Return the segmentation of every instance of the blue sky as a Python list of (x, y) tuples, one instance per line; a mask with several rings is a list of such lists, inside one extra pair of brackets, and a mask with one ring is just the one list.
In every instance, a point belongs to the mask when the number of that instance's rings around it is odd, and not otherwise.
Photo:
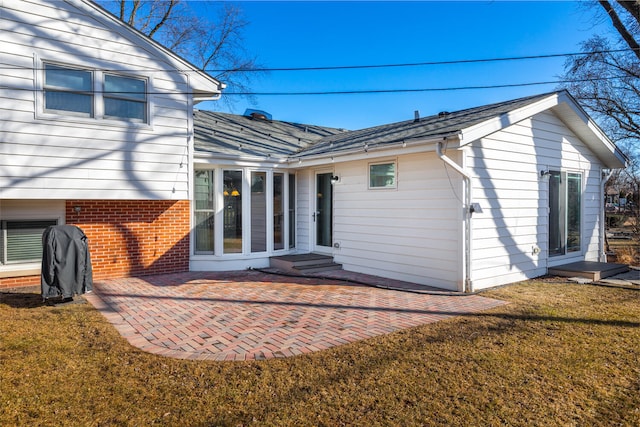
[[(260, 64), (268, 68), (392, 64), (527, 56), (578, 52), (580, 43), (595, 33), (610, 32), (609, 22), (593, 23), (593, 12), (575, 2), (557, 1), (526, 2), (522, 1), (420, 2), (322, 1), (318, 2), (268, 1), (237, 2), (249, 23), (244, 34), (247, 51), (257, 56)], [(525, 87), (380, 94), (256, 96), (254, 106), (242, 99), (231, 108), (219, 103), (200, 104), (199, 108), (242, 114), (245, 108), (256, 108), (272, 113), (273, 119), (353, 129), (412, 119), (417, 109), (422, 117), (554, 90), (554, 84)], [(440, 88), (527, 83), (556, 80), (563, 72), (564, 58), (554, 58), (487, 63), (322, 71), (272, 71), (256, 78), (251, 86), (255, 92), (305, 92)]]

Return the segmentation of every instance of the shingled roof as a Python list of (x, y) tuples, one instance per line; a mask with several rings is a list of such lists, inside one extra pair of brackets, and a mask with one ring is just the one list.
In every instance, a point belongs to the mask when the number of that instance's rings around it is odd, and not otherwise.
[(265, 117), (245, 116), (196, 110), (194, 117), (195, 147), (197, 155), (268, 158), (293, 160), (311, 157), (325, 157), (375, 149), (393, 148), (403, 143), (428, 142), (447, 136), (459, 136), (470, 142), (548, 108), (554, 108), (568, 127), (587, 143), (608, 167), (624, 167), (627, 158), (596, 126), (567, 91), (560, 91), (531, 96), (453, 112), (442, 112), (432, 116), (353, 131), (326, 127), (271, 120)]
[(549, 96), (548, 93), (463, 110), (452, 112), (444, 112), (428, 117), (378, 126), (325, 137), (314, 145), (298, 153), (299, 157), (341, 152), (362, 148), (365, 144), (370, 148), (396, 144), (404, 141), (409, 142), (416, 139), (431, 139), (457, 133), (465, 129), (532, 103)]
[(279, 121), (265, 119), (258, 116), (246, 116), (215, 112), (196, 110), (194, 114), (194, 145), (197, 152), (203, 154), (258, 157), (278, 157), (285, 158), (300, 152), (325, 137), (346, 132), (341, 129)]

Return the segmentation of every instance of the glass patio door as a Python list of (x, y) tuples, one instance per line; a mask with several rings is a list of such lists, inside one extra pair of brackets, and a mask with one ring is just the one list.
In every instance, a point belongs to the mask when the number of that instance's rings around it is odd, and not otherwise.
[(316, 191), (315, 204), (315, 209), (312, 214), (312, 218), (314, 223), (315, 235), (315, 251), (320, 252), (332, 252), (333, 202), (333, 188), (331, 182), (332, 172), (323, 173), (316, 173), (315, 187)]

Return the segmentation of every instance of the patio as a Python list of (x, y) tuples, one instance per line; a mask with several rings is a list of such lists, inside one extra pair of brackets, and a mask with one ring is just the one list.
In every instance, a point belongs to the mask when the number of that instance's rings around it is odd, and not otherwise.
[[(425, 293), (425, 288), (406, 283), (346, 272), (334, 273), (334, 279), (322, 279), (281, 276), (257, 271), (236, 272), (196, 272), (98, 281), (94, 293), (84, 295), (117, 329), (132, 345), (144, 351), (168, 357), (197, 360), (238, 361), (289, 357), (321, 350), (456, 316), (468, 315), (504, 304), (504, 302), (476, 295)], [(362, 281), (402, 290), (389, 290), (342, 281), (346, 279)]]

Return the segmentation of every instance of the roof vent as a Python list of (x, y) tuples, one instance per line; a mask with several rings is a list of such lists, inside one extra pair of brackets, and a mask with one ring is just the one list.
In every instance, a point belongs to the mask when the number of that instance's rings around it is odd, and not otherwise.
[(244, 115), (246, 117), (257, 120), (272, 121), (272, 115), (264, 111), (260, 110), (250, 109), (246, 109)]
[(440, 113), (439, 111), (438, 117), (443, 118), (441, 117), (445, 117), (451, 114), (449, 113), (451, 112), (446, 111), (441, 111)]
[(415, 110), (414, 113), (414, 122), (419, 122), (420, 120), (420, 115), (419, 110)]

